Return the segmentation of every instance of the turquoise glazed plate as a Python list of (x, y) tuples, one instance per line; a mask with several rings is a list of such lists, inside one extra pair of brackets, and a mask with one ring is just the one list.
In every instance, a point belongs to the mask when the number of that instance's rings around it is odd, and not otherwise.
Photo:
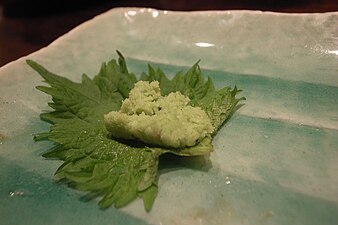
[[(43, 49), (0, 68), (0, 224), (47, 224), (51, 225), (60, 224), (120, 224), (155, 224), (159, 225), (184, 224), (315, 224), (338, 224), (338, 13), (310, 14), (284, 14), (254, 11), (173, 12), (134, 8), (122, 8), (109, 11), (81, 25)], [(237, 86), (244, 90), (242, 94), (247, 100), (214, 138), (215, 150), (208, 159), (196, 161), (181, 159), (172, 163), (165, 163), (160, 168), (158, 197), (151, 212), (146, 213), (140, 199), (121, 209), (110, 208), (101, 211), (95, 201), (85, 201), (83, 194), (53, 181), (53, 174), (62, 161), (42, 159), (41, 153), (53, 145), (49, 142), (33, 142), (33, 134), (49, 130), (49, 125), (39, 119), (40, 112), (48, 110), (48, 96), (36, 90), (35, 86), (42, 84), (42, 78), (25, 63), (26, 58), (35, 60), (53, 72), (79, 82), (81, 73), (95, 75), (102, 63), (116, 57), (116, 48), (126, 56), (129, 69), (137, 74), (145, 71), (147, 62), (160, 67), (171, 76), (178, 70), (184, 70), (201, 58), (200, 65), (205, 74), (212, 77), (218, 87), (226, 85)]]

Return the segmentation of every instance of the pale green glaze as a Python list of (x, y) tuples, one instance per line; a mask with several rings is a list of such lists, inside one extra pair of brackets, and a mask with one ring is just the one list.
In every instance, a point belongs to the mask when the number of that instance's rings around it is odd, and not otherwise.
[(160, 66), (170, 75), (191, 65), (201, 58), (200, 65), (205, 74), (212, 77), (217, 87), (225, 85), (235, 85), (244, 90), (242, 95), (248, 97), (245, 103), (219, 132), (214, 139), (215, 150), (208, 159), (197, 158), (188, 160), (183, 158), (174, 161), (171, 157), (162, 159), (160, 164), (159, 195), (151, 212), (145, 213), (141, 200), (119, 210), (112, 208), (103, 211), (98, 208), (95, 201), (86, 201), (82, 194), (53, 182), (52, 175), (61, 162), (44, 160), (40, 155), (51, 143), (33, 143), (32, 134), (48, 130), (49, 125), (39, 120), (39, 113), (43, 110), (48, 110), (47, 104), (49, 97), (37, 91), (34, 87), (41, 84), (41, 78), (25, 64), (24, 58), (0, 68), (0, 224), (164, 224), (338, 224), (338, 50), (337, 35), (338, 13), (314, 14), (298, 14), (294, 15), (246, 11), (177, 13), (143, 9), (114, 9), (80, 26), (47, 47), (27, 57), (37, 61), (52, 71), (78, 81), (82, 73), (93, 75), (97, 72), (101, 63), (117, 56), (114, 52), (117, 48), (126, 56), (129, 69), (138, 74), (146, 69), (145, 62), (152, 62), (156, 66)]

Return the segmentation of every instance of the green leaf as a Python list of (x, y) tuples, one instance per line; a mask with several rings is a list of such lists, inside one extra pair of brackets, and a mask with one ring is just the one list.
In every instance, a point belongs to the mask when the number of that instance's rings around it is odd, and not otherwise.
[(157, 198), (158, 189), (157, 185), (154, 184), (145, 190), (139, 193), (142, 198), (144, 203), (144, 206), (147, 212), (149, 212), (151, 209), (154, 203), (156, 196)]
[[(128, 71), (125, 60), (121, 53), (117, 52), (119, 56), (117, 61), (113, 59), (107, 63), (103, 63), (99, 72), (93, 79), (84, 74), (80, 84), (58, 75), (52, 73), (37, 63), (31, 60), (27, 60), (28, 64), (42, 76), (49, 86), (37, 86), (37, 89), (52, 96), (52, 102), (48, 104), (53, 110), (40, 115), (41, 119), (51, 124), (50, 131), (35, 135), (34, 140), (38, 141), (47, 140), (54, 142), (54, 146), (42, 156), (49, 158), (56, 158), (64, 161), (55, 174), (56, 180), (66, 180), (70, 187), (102, 197), (99, 203), (100, 207), (105, 208), (113, 205), (118, 208), (126, 205), (138, 197), (142, 198), (146, 211), (150, 211), (154, 203), (158, 190), (157, 183), (159, 158), (161, 154), (169, 153), (181, 156), (192, 156), (209, 154), (212, 150), (212, 137), (207, 137), (195, 146), (181, 149), (170, 149), (147, 146), (143, 144), (126, 143), (110, 139), (103, 122), (103, 115), (111, 111), (120, 109), (122, 100), (126, 98), (137, 80), (136, 76)], [(168, 79), (162, 70), (148, 66), (148, 73), (143, 73), (139, 79), (151, 81), (158, 80), (163, 94), (178, 91), (190, 97), (193, 105), (198, 106), (205, 110), (212, 121), (213, 125), (218, 129), (233, 111), (236, 105), (241, 99), (236, 99), (237, 88), (232, 90), (227, 87), (216, 91), (210, 78), (205, 80), (197, 63), (185, 73), (179, 72), (172, 80)]]

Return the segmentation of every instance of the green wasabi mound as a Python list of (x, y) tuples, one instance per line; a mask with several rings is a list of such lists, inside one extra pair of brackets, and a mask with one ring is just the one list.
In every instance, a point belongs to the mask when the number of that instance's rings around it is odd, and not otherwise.
[(179, 92), (173, 92), (166, 96), (162, 96), (158, 81), (149, 82), (145, 81), (138, 81), (130, 92), (129, 97), (124, 100), (119, 111), (112, 111), (104, 116), (104, 122), (107, 129), (112, 137), (126, 139), (132, 139), (141, 141), (145, 143), (167, 147), (178, 148), (190, 147), (195, 145), (215, 130), (206, 112), (200, 108), (189, 105), (190, 99)]

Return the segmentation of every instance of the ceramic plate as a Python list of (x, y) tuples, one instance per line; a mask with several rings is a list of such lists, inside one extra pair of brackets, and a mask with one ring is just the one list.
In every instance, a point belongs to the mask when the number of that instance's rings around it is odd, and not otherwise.
[[(43, 49), (0, 68), (0, 224), (120, 224), (290, 224), (338, 224), (338, 13), (310, 14), (283, 14), (254, 11), (173, 12), (134, 8), (122, 8), (109, 11), (81, 25)], [(145, 63), (161, 66), (168, 74), (173, 75), (176, 71), (185, 69), (201, 59), (200, 65), (205, 75), (212, 77), (218, 87), (226, 85), (237, 86), (243, 90), (242, 95), (248, 98), (244, 104), (218, 133), (214, 140), (215, 151), (211, 154), (209, 163), (197, 162), (185, 164), (183, 159), (176, 167), (165, 167), (160, 170), (159, 183), (159, 194), (151, 213), (146, 213), (140, 200), (118, 210), (112, 207), (106, 210), (100, 210), (95, 201), (86, 202), (82, 199), (83, 194), (56, 183), (52, 179), (54, 172), (62, 161), (44, 160), (40, 155), (52, 144), (48, 142), (34, 143), (32, 135), (49, 129), (49, 125), (39, 120), (39, 112), (49, 109), (47, 105), (50, 97), (34, 89), (43, 79), (24, 62), (27, 58), (35, 60), (52, 71), (77, 81), (82, 73), (93, 75), (97, 73), (102, 62), (116, 57), (116, 48), (126, 56), (129, 69), (138, 74), (147, 69)]]

